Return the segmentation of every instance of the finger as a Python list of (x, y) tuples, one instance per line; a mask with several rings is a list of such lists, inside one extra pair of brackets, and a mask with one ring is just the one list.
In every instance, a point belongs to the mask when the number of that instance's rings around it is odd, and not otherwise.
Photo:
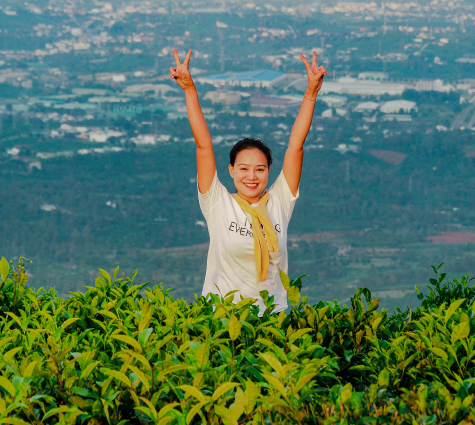
[(319, 67), (317, 70), (316, 74), (319, 75), (326, 75), (326, 69), (322, 66), (323, 67)]
[(174, 58), (177, 66), (181, 65), (181, 62), (178, 55), (177, 50), (178, 49), (174, 49), (173, 52)]
[(323, 68), (319, 68), (317, 71), (316, 75), (316, 79), (321, 79), (321, 78), (326, 76), (327, 75), (327, 71)]
[(306, 68), (307, 72), (311, 71), (310, 70), (310, 65), (309, 63), (303, 54), (302, 55), (301, 53), (300, 58), (303, 62)]
[(317, 55), (315, 51), (313, 51), (312, 64), (312, 68), (316, 68), (317, 66)]
[(191, 48), (188, 52), (184, 61), (184, 65), (189, 66), (190, 59), (192, 54), (192, 50)]

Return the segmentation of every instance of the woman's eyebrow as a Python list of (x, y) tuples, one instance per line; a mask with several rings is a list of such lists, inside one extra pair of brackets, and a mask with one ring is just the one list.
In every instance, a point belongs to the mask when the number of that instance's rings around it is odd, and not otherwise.
[[(247, 166), (250, 164), (243, 163), (239, 163), (237, 166), (245, 165)], [(259, 165), (256, 166), (258, 167), (267, 167), (267, 165), (263, 164)]]

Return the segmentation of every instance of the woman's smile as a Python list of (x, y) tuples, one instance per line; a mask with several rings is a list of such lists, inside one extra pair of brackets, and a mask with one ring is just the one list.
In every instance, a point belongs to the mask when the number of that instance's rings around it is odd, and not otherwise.
[(258, 187), (258, 183), (244, 183), (244, 185), (248, 188), (252, 189), (256, 189)]

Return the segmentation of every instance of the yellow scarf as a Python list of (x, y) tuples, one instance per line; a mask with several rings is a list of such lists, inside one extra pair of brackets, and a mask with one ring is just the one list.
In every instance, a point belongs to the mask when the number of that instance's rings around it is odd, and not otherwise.
[[(267, 203), (270, 195), (267, 190), (262, 197), (257, 207), (252, 208), (247, 201), (237, 194), (232, 195), (243, 211), (251, 215), (252, 219), (252, 227), (254, 239), (255, 258), (258, 277), (258, 282), (268, 279), (269, 259), (269, 250), (273, 252), (278, 252), (279, 250), (277, 235), (273, 226), (267, 210)], [(263, 231), (260, 229), (262, 224)]]

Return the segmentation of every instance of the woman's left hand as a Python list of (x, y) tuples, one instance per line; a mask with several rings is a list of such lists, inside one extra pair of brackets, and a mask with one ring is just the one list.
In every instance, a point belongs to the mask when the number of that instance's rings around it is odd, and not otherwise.
[(308, 80), (308, 91), (316, 96), (322, 86), (323, 81), (323, 77), (327, 75), (327, 71), (326, 71), (324, 66), (317, 67), (317, 55), (315, 51), (313, 51), (312, 65), (309, 63), (303, 54), (299, 55), (304, 64), (306, 68)]

